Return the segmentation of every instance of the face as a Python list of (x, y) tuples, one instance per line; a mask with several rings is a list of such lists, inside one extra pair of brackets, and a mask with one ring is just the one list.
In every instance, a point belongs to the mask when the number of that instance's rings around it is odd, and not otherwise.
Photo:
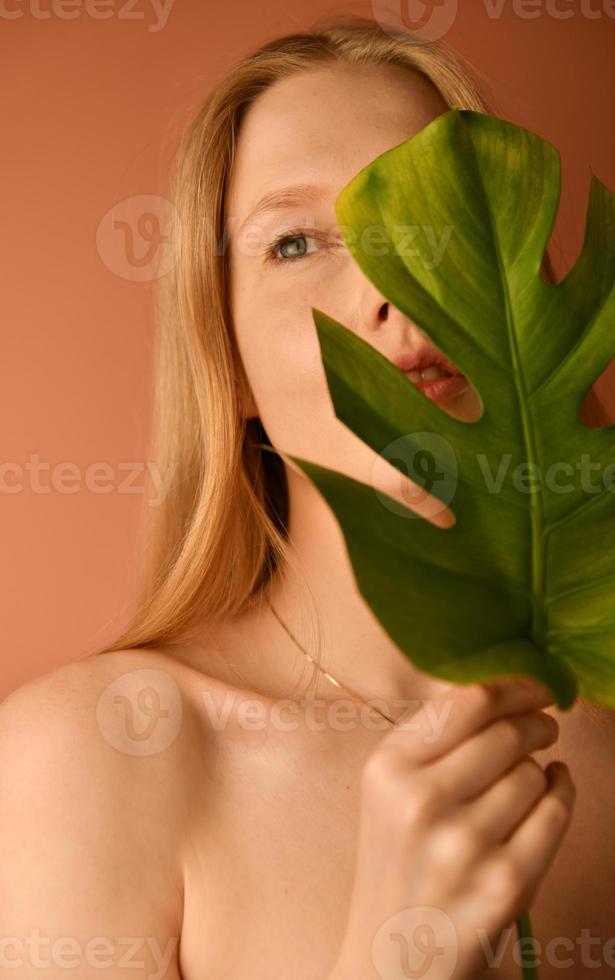
[[(374, 485), (397, 497), (400, 473), (371, 450), (335, 416), (323, 366), (311, 306), (323, 310), (391, 360), (401, 352), (416, 352), (431, 338), (385, 299), (360, 269), (343, 243), (335, 215), (335, 198), (356, 173), (382, 153), (412, 136), (449, 107), (424, 76), (395, 66), (336, 66), (315, 68), (277, 82), (258, 97), (243, 118), (226, 203), (232, 325), (251, 392), (245, 403), (245, 416), (259, 415), (273, 446)], [(470, 422), (481, 416), (480, 398), (470, 385), (438, 406), (456, 418)], [(296, 200), (288, 206), (252, 213), (263, 196), (294, 184), (317, 185), (312, 197)], [(290, 487), (293, 476), (287, 466)]]

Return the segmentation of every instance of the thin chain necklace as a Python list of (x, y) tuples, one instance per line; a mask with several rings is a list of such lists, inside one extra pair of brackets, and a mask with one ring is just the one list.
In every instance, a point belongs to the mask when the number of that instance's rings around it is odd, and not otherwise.
[(396, 725), (395, 721), (383, 712), (374, 705), (368, 702), (357, 693), (343, 684), (320, 666), (301, 645), (281, 619), (273, 607), (267, 596), (266, 598), (267, 603), (271, 611), (281, 626), (296, 646), (313, 665), (330, 681), (338, 687), (345, 690), (360, 702), (378, 714), (392, 725)]

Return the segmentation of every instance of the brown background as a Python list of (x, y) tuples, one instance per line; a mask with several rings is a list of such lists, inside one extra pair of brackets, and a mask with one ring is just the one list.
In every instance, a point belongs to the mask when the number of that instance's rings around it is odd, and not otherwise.
[[(141, 258), (155, 245), (131, 231), (135, 260), (122, 248), (130, 233), (102, 220), (117, 202), (149, 195), (163, 195), (174, 142), (188, 111), (227, 67), (259, 43), (280, 34), (309, 27), (316, 16), (341, 9), (371, 16), (370, 5), (288, 1), (220, 4), (176, 0), (160, 30), (152, 3), (112, 2), (108, 19), (95, 19), (86, 0), (62, 8), (59, 0), (7, 0), (0, 26), (2, 86), (2, 331), (1, 385), (2, 461), (24, 468), (18, 476), (5, 473), (0, 498), (2, 565), (2, 672), (0, 698), (30, 678), (83, 655), (115, 634), (129, 616), (139, 558), (135, 538), (150, 408), (152, 274)], [(563, 168), (562, 202), (556, 225), (558, 273), (572, 266), (582, 242), (590, 169), (615, 191), (615, 23), (608, 0), (558, 4), (574, 14), (565, 20), (548, 13), (554, 3), (538, 4), (539, 16), (529, 20), (518, 3), (503, 3), (501, 17), (487, 16), (495, 4), (464, 0), (446, 39), (487, 75), (502, 115), (535, 131), (561, 149)], [(25, 465), (73, 463), (77, 492), (40, 492)], [(84, 485), (88, 466), (108, 463), (111, 493), (94, 492)], [(127, 490), (125, 464), (133, 463), (132, 492)], [(615, 411), (615, 369), (607, 378)]]

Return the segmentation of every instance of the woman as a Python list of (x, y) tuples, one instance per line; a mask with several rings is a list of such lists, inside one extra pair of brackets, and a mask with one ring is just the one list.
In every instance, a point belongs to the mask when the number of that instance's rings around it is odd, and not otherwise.
[[(430, 978), (519, 977), (513, 921), (531, 905), (534, 933), (541, 942), (564, 936), (564, 942), (540, 953), (541, 977), (561, 976), (562, 962), (572, 959), (575, 980), (597, 973), (580, 955), (581, 930), (607, 938), (615, 867), (608, 834), (615, 789), (595, 775), (612, 772), (615, 738), (609, 715), (580, 704), (564, 715), (537, 683), (508, 679), (484, 685), (450, 686), (416, 669), (395, 647), (357, 592), (339, 525), (310, 481), (280, 457), (258, 448), (263, 442), (352, 476), (406, 502), (408, 485), (391, 466), (374, 469), (374, 454), (333, 416), (310, 307), (325, 310), (392, 360), (402, 353), (439, 360), (427, 336), (380, 295), (349, 255), (335, 226), (334, 199), (351, 177), (382, 152), (412, 136), (450, 106), (488, 111), (467, 70), (443, 45), (418, 43), (359, 19), (347, 19), (270, 43), (234, 67), (213, 89), (188, 125), (178, 156), (173, 188), (182, 232), (178, 261), (162, 295), (157, 370), (156, 457), (167, 485), (150, 510), (148, 566), (135, 619), (115, 644), (18, 689), (0, 712), (0, 754), (4, 768), (0, 831), (8, 851), (1, 890), (10, 909), (2, 921), (13, 977), (30, 976), (34, 928), (49, 938), (45, 953), (87, 976), (97, 956), (114, 977), (200, 977), (360, 980), (421, 976)], [(475, 389), (423, 384), (423, 392), (453, 416), (470, 421), (481, 413)], [(549, 765), (561, 752), (570, 767)], [(427, 515), (429, 498), (413, 508)]]

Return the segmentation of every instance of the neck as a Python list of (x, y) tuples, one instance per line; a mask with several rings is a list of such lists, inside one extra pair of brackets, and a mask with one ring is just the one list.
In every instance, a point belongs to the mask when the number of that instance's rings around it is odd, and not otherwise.
[(290, 504), (289, 541), (300, 574), (283, 569), (276, 576), (269, 593), (272, 606), (304, 650), (315, 657), (306, 629), (302, 627), (306, 591), (314, 601), (306, 606), (316, 618), (321, 636), (321, 667), (366, 700), (381, 699), (387, 714), (394, 719), (400, 717), (408, 702), (430, 696), (448, 686), (445, 682), (419, 671), (390, 638), (358, 590), (342, 532), (332, 511), (309, 479), (293, 470), (288, 473)]

